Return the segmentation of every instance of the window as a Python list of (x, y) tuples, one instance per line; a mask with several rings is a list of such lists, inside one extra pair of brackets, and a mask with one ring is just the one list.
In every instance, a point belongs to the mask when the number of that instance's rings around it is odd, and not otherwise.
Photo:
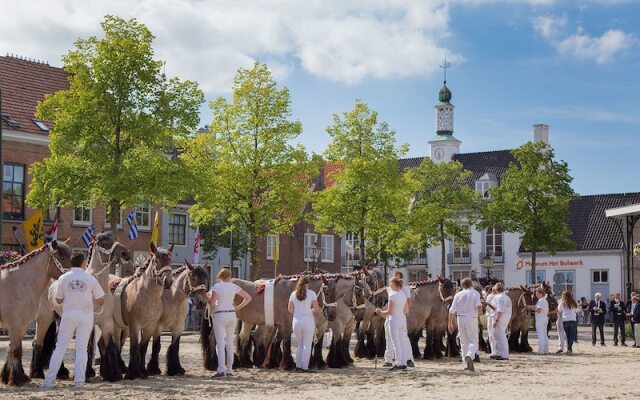
[(465, 278), (470, 277), (470, 271), (452, 271), (452, 280), (458, 282), (458, 284), (459, 284), (461, 280)]
[(136, 213), (135, 218), (138, 229), (144, 229), (151, 230), (151, 208), (148, 203), (144, 203), (136, 207)]
[[(104, 225), (106, 229), (111, 229), (111, 207), (109, 206), (108, 205), (107, 210), (105, 217), (105, 223)], [(117, 226), (118, 228), (122, 228), (123, 210), (120, 206), (119, 211)]]
[(20, 220), (24, 219), (24, 176), (25, 166), (20, 164), (4, 163), (4, 170), (3, 197), (3, 218), (10, 220)]
[(275, 235), (269, 235), (267, 236), (266, 255), (266, 259), (269, 260), (274, 260), (276, 241), (277, 243), (277, 236)]
[(330, 263), (334, 262), (334, 235), (322, 235), (322, 246), (321, 261)]
[(44, 219), (44, 222), (49, 222), (53, 223), (55, 220), (57, 214), (58, 220), (59, 222), (60, 220), (59, 207), (51, 206), (51, 207), (44, 209), (43, 215)]
[(497, 185), (498, 181), (495, 175), (490, 173), (486, 173), (476, 181), (475, 186), (476, 192), (480, 193), (484, 198), (490, 198), (489, 189), (492, 187)]
[(240, 268), (240, 261), (234, 261), (232, 264), (231, 269), (233, 279), (234, 278), (239, 278)]
[(168, 238), (169, 243), (172, 243), (179, 246), (186, 246), (186, 230), (187, 218), (186, 214), (175, 213), (170, 216), (169, 223), (169, 233)]
[(351, 232), (347, 232), (345, 236), (345, 256), (346, 258), (345, 263), (347, 267), (358, 266), (360, 262), (359, 245), (360, 241), (357, 235)]
[(493, 228), (488, 228), (486, 231), (486, 254), (495, 256), (502, 256), (503, 246), (503, 238), (502, 233), (499, 229)]
[(45, 132), (49, 132), (49, 129), (47, 125), (42, 121), (33, 119), (34, 124), (41, 130)]
[(565, 271), (558, 271), (554, 274), (553, 279), (553, 292), (559, 295), (565, 290), (572, 292), (574, 292), (575, 288), (576, 275), (575, 270), (569, 270)]
[[(454, 263), (459, 262), (464, 262), (468, 263), (470, 259), (470, 253), (468, 244), (464, 244), (461, 240), (456, 240), (454, 239), (452, 244), (453, 252)], [(462, 228), (467, 230), (467, 235), (469, 235), (468, 226), (464, 225)]]
[[(538, 283), (546, 281), (546, 271), (537, 270), (536, 273), (536, 282)], [(533, 283), (532, 281), (532, 277), (531, 272), (529, 269), (527, 272), (526, 270), (526, 285), (529, 285)]]
[(0, 118), (6, 122), (10, 127), (15, 128), (20, 127), (20, 124), (8, 115), (6, 114), (0, 114)]
[(314, 261), (314, 250), (317, 244), (317, 234), (313, 233), (305, 233), (304, 238), (304, 261)]
[(85, 225), (87, 226), (91, 224), (92, 218), (92, 211), (90, 208), (82, 207), (78, 207), (74, 209), (74, 213), (73, 224), (80, 225)]
[(592, 272), (592, 283), (608, 283), (608, 270), (595, 270), (593, 271)]

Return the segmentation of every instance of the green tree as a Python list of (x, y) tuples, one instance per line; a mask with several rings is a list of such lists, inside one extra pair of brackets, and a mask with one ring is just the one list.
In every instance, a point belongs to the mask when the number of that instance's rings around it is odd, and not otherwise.
[(174, 139), (189, 135), (199, 124), (198, 108), (203, 101), (203, 94), (194, 82), (167, 78), (162, 71), (163, 62), (154, 59), (152, 44), (154, 37), (148, 29), (134, 19), (127, 20), (107, 15), (101, 24), (105, 38), (92, 37), (78, 40), (74, 49), (63, 57), (64, 67), (69, 74), (69, 88), (48, 96), (38, 105), (37, 117), (56, 122), (49, 135), (51, 156), (33, 164), (30, 171), (34, 178), (26, 200), (33, 207), (47, 207), (57, 202), (61, 205), (84, 206), (108, 205), (111, 227), (117, 226), (120, 208), (146, 202), (177, 202), (185, 193), (181, 191), (183, 170), (177, 159), (166, 156), (174, 149)]
[(482, 226), (495, 226), (505, 231), (522, 233), (522, 246), (532, 253), (532, 281), (536, 284), (536, 256), (538, 251), (543, 251), (553, 255), (558, 249), (572, 249), (575, 245), (571, 240), (567, 219), (569, 202), (577, 196), (570, 185), (572, 180), (567, 163), (563, 161), (555, 161), (553, 148), (542, 142), (529, 142), (512, 151), (517, 163), (510, 164), (507, 170), (502, 176), (500, 185), (490, 189), (491, 200), (484, 206)]
[(213, 260), (221, 247), (230, 248), (231, 262), (239, 258), (248, 251), (248, 244), (249, 235), (247, 231), (240, 225), (236, 231), (228, 229), (227, 217), (221, 214), (207, 223), (199, 226), (202, 240), (202, 247), (205, 254), (208, 254), (207, 259)]
[[(408, 227), (413, 233), (414, 240), (429, 245), (441, 245), (441, 267), (440, 276), (446, 276), (446, 256), (445, 245), (447, 240), (453, 239), (457, 246), (468, 246), (470, 242), (469, 226), (475, 222), (478, 196), (468, 183), (472, 173), (464, 170), (462, 164), (456, 161), (449, 162), (435, 163), (430, 158), (425, 158), (420, 166), (407, 172), (412, 182), (414, 196), (411, 208), (411, 219)], [(461, 218), (465, 219), (468, 224), (461, 224)]]
[(260, 269), (257, 245), (257, 238), (264, 238), (268, 234), (289, 233), (295, 224), (301, 220), (304, 208), (307, 203), (311, 185), (319, 166), (310, 160), (302, 145), (291, 143), (301, 134), (301, 122), (291, 120), (290, 98), (288, 88), (278, 89), (266, 65), (257, 63), (250, 69), (240, 69), (234, 80), (232, 101), (221, 97), (210, 103), (214, 118), (210, 129), (212, 134), (202, 134), (186, 144), (186, 151), (181, 157), (189, 166), (193, 173), (194, 195), (197, 202), (189, 211), (198, 225), (207, 225), (223, 214), (226, 222), (223, 232), (246, 230), (249, 236), (248, 249), (252, 255), (251, 275), (254, 279), (258, 277)]
[(357, 233), (360, 243), (358, 248), (361, 266), (365, 266), (367, 260), (366, 241), (370, 241), (372, 247), (384, 237), (381, 233), (393, 221), (398, 205), (398, 193), (403, 190), (397, 160), (408, 151), (406, 145), (396, 147), (395, 134), (385, 122), (378, 122), (378, 114), (361, 101), (357, 101), (352, 111), (333, 116), (333, 125), (326, 129), (333, 140), (324, 153), (326, 160), (337, 167), (335, 172), (329, 175), (334, 184), (318, 193), (314, 203), (314, 224), (321, 230), (332, 228), (335, 232), (343, 234), (349, 232)]

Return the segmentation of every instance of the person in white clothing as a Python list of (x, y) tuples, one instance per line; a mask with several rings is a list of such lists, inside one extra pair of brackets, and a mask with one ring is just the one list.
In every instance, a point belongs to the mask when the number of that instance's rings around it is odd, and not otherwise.
[(57, 283), (56, 302), (62, 305), (63, 312), (59, 329), (56, 346), (51, 358), (48, 370), (42, 388), (54, 388), (55, 380), (65, 353), (75, 333), (76, 339), (76, 353), (74, 373), (74, 383), (77, 389), (84, 385), (88, 354), (87, 348), (94, 321), (94, 302), (99, 306), (103, 306), (105, 294), (95, 277), (85, 271), (87, 264), (83, 253), (77, 253), (71, 258), (72, 269), (61, 276)]
[(311, 354), (311, 348), (315, 331), (315, 322), (314, 315), (320, 312), (316, 293), (308, 289), (309, 281), (307, 277), (301, 276), (298, 280), (295, 291), (290, 296), (288, 304), (288, 312), (293, 315), (293, 329), (297, 344), (296, 355), (296, 372), (306, 373), (311, 372), (308, 368)]
[(497, 347), (496, 345), (494, 331), (495, 310), (496, 306), (495, 301), (496, 294), (492, 286), (487, 286), (487, 293), (485, 301), (486, 306), (485, 311), (487, 331), (489, 344), (491, 352), (490, 355), (492, 356), (496, 356)]
[(563, 323), (562, 314), (556, 311), (557, 316), (556, 325), (557, 330), (558, 334), (558, 349), (555, 354), (562, 354), (564, 351), (565, 346), (567, 342), (567, 339)]
[(537, 288), (535, 291), (535, 295), (537, 299), (537, 304), (526, 307), (535, 312), (535, 323), (538, 340), (538, 354), (544, 355), (549, 354), (547, 329), (548, 321), (549, 305), (546, 299), (546, 294), (542, 288)]
[[(212, 325), (216, 342), (216, 349), (218, 361), (217, 371), (213, 378), (221, 378), (227, 376), (232, 376), (232, 367), (234, 358), (233, 343), (235, 326), (237, 322), (236, 313), (252, 301), (251, 296), (245, 291), (231, 281), (232, 277), (230, 269), (226, 265), (222, 267), (217, 276), (218, 281), (212, 288), (208, 294), (209, 302), (213, 307), (213, 318)], [(240, 305), (234, 306), (234, 299), (236, 295), (240, 295), (243, 299)]]
[[(386, 317), (384, 325), (386, 344), (384, 356), (384, 367), (391, 367), (395, 358), (395, 352), (393, 346), (389, 324), (390, 317)], [(407, 335), (404, 346), (407, 352), (406, 354), (407, 366), (411, 367), (415, 366), (411, 344), (407, 333)], [(405, 294), (407, 298), (407, 311), (411, 306), (411, 290), (408, 285), (404, 284), (401, 289)], [(403, 279), (403, 274), (399, 271), (395, 271), (392, 277)], [(388, 286), (387, 292), (390, 297), (392, 289)]]
[(390, 282), (390, 290), (389, 300), (385, 309), (376, 308), (376, 313), (383, 316), (389, 316), (389, 327), (391, 339), (396, 361), (396, 365), (389, 370), (394, 371), (401, 371), (407, 369), (407, 335), (406, 314), (408, 311), (407, 294), (402, 291), (403, 284), (403, 280), (397, 277), (393, 277)]
[(496, 305), (496, 310), (494, 324), (494, 332), (496, 347), (496, 355), (491, 357), (496, 360), (508, 360), (509, 356), (509, 348), (506, 334), (512, 314), (512, 304), (510, 299), (506, 293), (504, 293), (504, 286), (500, 281), (494, 285), (494, 290), (496, 293), (495, 301)]
[(457, 323), (461, 348), (462, 363), (465, 370), (474, 371), (474, 366), (473, 362), (478, 346), (479, 335), (478, 316), (482, 314), (482, 305), (480, 295), (476, 290), (472, 288), (472, 282), (470, 278), (464, 278), (461, 282), (462, 290), (455, 295), (451, 306), (449, 310), (448, 323), (448, 329), (451, 334), (455, 331)]

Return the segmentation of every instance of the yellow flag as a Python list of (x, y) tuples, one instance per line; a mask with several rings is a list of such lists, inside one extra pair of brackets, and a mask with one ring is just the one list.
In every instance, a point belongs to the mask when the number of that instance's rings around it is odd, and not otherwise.
[(275, 238), (274, 249), (273, 260), (276, 265), (279, 261), (279, 236), (278, 234)]
[(43, 215), (42, 210), (37, 210), (33, 215), (24, 221), (23, 226), (26, 239), (27, 246), (27, 250), (30, 252), (44, 245), (44, 237), (42, 233), (43, 227)]
[(156, 246), (158, 245), (159, 225), (159, 216), (158, 211), (156, 211), (155, 216), (153, 223), (152, 233), (151, 238), (151, 242), (153, 242)]

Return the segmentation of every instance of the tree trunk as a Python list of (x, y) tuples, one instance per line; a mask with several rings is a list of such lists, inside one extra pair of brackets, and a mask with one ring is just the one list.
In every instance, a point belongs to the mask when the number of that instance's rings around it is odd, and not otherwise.
[(532, 250), (531, 257), (532, 262), (531, 271), (531, 280), (533, 284), (537, 284), (536, 273), (536, 257), (537, 249), (535, 246)]
[(364, 234), (365, 236), (365, 231), (364, 227), (361, 227), (359, 231), (360, 241), (360, 247), (359, 251), (360, 257), (360, 267), (362, 268), (366, 266), (365, 257), (366, 252), (365, 251), (365, 239)]
[(440, 223), (440, 228), (441, 260), (441, 271), (440, 275), (442, 278), (446, 278), (446, 256), (445, 241), (444, 228), (443, 223)]
[(255, 281), (258, 279), (260, 271), (260, 267), (257, 249), (257, 230), (254, 211), (253, 208), (253, 203), (251, 200), (249, 203), (249, 224), (248, 231), (250, 234), (249, 249), (251, 253), (251, 261), (250, 272), (251, 280)]
[(111, 200), (110, 205), (109, 205), (111, 210), (110, 219), (111, 233), (112, 231), (114, 241), (119, 241), (118, 234), (118, 217), (120, 213), (120, 202), (117, 200)]

